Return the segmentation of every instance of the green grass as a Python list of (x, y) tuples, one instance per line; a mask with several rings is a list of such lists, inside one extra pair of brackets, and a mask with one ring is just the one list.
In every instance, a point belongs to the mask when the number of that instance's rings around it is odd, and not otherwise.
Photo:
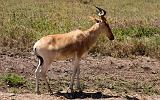
[(25, 79), (20, 75), (13, 72), (11, 73), (4, 73), (0, 75), (0, 88), (3, 89), (3, 93), (4, 91), (7, 92), (12, 93), (16, 93), (20, 94), (18, 93), (34, 92), (35, 86), (34, 82), (32, 81), (34, 80), (26, 79)]
[(96, 48), (92, 49), (92, 53), (100, 53), (104, 55), (108, 55), (116, 57), (127, 57), (130, 55), (144, 55), (153, 57), (160, 58), (160, 42), (159, 44), (160, 36), (160, 22), (159, 24), (160, 16), (160, 0), (125, 0), (121, 1), (117, 0), (108, 1), (104, 0), (74, 0), (76, 1), (68, 0), (53, 1), (49, 0), (10, 0), (4, 1), (0, 0), (0, 6), (1, 10), (0, 11), (0, 39), (1, 53), (5, 53), (7, 51), (12, 50), (11, 52), (15, 51), (24, 53), (32, 51), (32, 47), (36, 40), (44, 36), (49, 34), (64, 33), (78, 28), (84, 30), (90, 27), (93, 23), (88, 16), (96, 16), (96, 9), (91, 5), (96, 5), (103, 8), (107, 10), (107, 18), (109, 22), (116, 39), (114, 43), (110, 43), (106, 38), (101, 37), (97, 43)]
[(9, 87), (19, 87), (23, 85), (24, 85), (25, 81), (22, 77), (17, 74), (13, 73), (7, 73), (3, 75), (1, 75), (0, 79), (1, 77), (0, 83), (3, 84), (4, 84)]
[(5, 73), (7, 74), (3, 74), (5, 75), (1, 77), (3, 83), (4, 83), (8, 86), (13, 87), (22, 86), (24, 83), (25, 82), (23, 78), (17, 74), (13, 73)]

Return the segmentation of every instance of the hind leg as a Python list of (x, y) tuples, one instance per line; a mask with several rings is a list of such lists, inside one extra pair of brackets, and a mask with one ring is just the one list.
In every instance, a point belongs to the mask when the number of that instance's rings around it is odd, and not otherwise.
[(39, 59), (39, 63), (35, 71), (36, 84), (36, 86), (35, 90), (36, 94), (40, 94), (39, 87), (39, 77), (40, 77), (39, 73), (41, 66), (41, 61)]
[(46, 85), (49, 93), (52, 95), (53, 93), (50, 87), (46, 77), (47, 77), (46, 72), (48, 71), (48, 67), (49, 67), (51, 63), (47, 61), (44, 61), (44, 65), (42, 67), (40, 73), (41, 71), (42, 77), (43, 78)]

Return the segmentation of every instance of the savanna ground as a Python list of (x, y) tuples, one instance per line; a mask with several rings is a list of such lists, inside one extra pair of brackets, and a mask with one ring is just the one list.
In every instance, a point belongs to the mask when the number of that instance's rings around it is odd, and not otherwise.
[(66, 61), (53, 62), (53, 63), (49, 70), (48, 75), (52, 89), (56, 94), (52, 96), (48, 96), (46, 86), (41, 81), (41, 91), (43, 95), (38, 96), (34, 94), (35, 83), (34, 80), (34, 71), (37, 65), (37, 60), (31, 52), (33, 44), (40, 38), (48, 34), (64, 33), (78, 28), (83, 30), (89, 28), (93, 23), (89, 18), (89, 16), (96, 16), (96, 10), (92, 5), (94, 4), (107, 10), (107, 19), (115, 36), (115, 40), (111, 42), (103, 35), (99, 38), (95, 47), (91, 50), (90, 55), (85, 58), (81, 61), (81, 87), (85, 93), (75, 93), (75, 98), (93, 99), (96, 98), (126, 100), (124, 99), (135, 100), (145, 98), (158, 100), (160, 93), (160, 20), (160, 0), (125, 0), (121, 1), (117, 0), (44, 0), (0, 0), (0, 73), (0, 99), (8, 100), (9, 99), (35, 99), (39, 98), (48, 100), (53, 99), (64, 99), (68, 98), (65, 93), (70, 80), (70, 75), (72, 72), (72, 64), (70, 60)]

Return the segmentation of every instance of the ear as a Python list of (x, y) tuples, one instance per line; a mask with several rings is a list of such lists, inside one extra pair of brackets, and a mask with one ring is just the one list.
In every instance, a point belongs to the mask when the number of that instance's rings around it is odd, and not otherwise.
[(97, 23), (101, 22), (101, 19), (95, 18), (96, 17), (89, 16), (89, 18)]

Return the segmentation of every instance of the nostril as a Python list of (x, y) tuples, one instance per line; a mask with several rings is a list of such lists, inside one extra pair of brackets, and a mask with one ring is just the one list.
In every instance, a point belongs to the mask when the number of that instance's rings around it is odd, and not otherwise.
[(113, 36), (108, 40), (114, 40), (114, 36)]
[(114, 35), (112, 33), (108, 33), (107, 36), (109, 39), (110, 40), (114, 40)]

